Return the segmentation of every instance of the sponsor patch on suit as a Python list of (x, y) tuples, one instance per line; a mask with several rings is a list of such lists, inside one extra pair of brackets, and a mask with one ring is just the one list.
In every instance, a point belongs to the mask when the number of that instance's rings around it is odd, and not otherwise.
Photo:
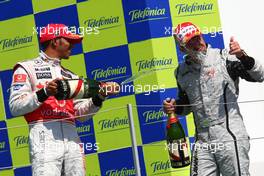
[(23, 84), (17, 84), (13, 86), (13, 90), (16, 91), (23, 87), (25, 85)]
[(63, 70), (61, 70), (61, 73), (63, 77), (70, 78), (71, 80), (72, 76), (72, 75), (68, 73)]
[(44, 72), (42, 71), (50, 71), (50, 67), (45, 67), (41, 68), (35, 68), (35, 71), (39, 72), (38, 71)]
[(52, 77), (51, 72), (45, 72), (41, 73), (36, 73), (37, 79), (51, 79)]

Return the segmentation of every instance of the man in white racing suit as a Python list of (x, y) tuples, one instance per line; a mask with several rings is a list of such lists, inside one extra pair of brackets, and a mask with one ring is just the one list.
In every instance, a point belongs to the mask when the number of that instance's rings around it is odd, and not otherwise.
[[(164, 101), (164, 110), (168, 113), (175, 112), (179, 115), (186, 115), (193, 112), (196, 129), (196, 140), (192, 158), (191, 173), (192, 176), (221, 176), (249, 176), (249, 159), (248, 154), (250, 146), (249, 142), (249, 138), (243, 122), (237, 101), (238, 95), (238, 87), (239, 77), (251, 82), (263, 82), (264, 78), (264, 71), (262, 66), (244, 52), (232, 37), (230, 41), (230, 51), (213, 48), (208, 44), (206, 44), (199, 29), (193, 23), (186, 22), (178, 25), (175, 31), (175, 39), (180, 46), (181, 50), (185, 53), (185, 61), (179, 65), (175, 73), (178, 86), (178, 99), (173, 101), (168, 102)], [(178, 105), (188, 105), (186, 106), (176, 106)]]
[(17, 63), (14, 68), (13, 80), (11, 87), (11, 93), (9, 102), (10, 110), (14, 116), (24, 115), (29, 127), (30, 154), (32, 165), (32, 170), (33, 176), (58, 176), (62, 175), (69, 176), (85, 176), (85, 162), (83, 150), (75, 126), (75, 117), (82, 116), (82, 120), (86, 120), (90, 117), (84, 115), (97, 112), (102, 105), (105, 96), (100, 94), (89, 99), (73, 100), (57, 100), (54, 96), (57, 92), (57, 88), (56, 79), (73, 79), (79, 77), (61, 66), (61, 59), (68, 59), (74, 44), (81, 42), (82, 37), (68, 31), (66, 26), (62, 24), (50, 24), (41, 30), (40, 41), (43, 50), (38, 57), (34, 59)]

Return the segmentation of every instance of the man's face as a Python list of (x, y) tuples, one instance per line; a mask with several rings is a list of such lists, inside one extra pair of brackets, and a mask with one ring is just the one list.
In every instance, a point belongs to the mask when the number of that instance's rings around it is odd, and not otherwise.
[(71, 53), (72, 47), (73, 49), (73, 44), (70, 43), (67, 39), (63, 38), (57, 38), (59, 39), (55, 39), (55, 50), (57, 51), (59, 58), (64, 59), (68, 59)]
[(188, 50), (195, 51), (205, 51), (206, 49), (206, 44), (202, 36), (203, 35), (198, 35), (200, 36), (196, 36), (192, 38), (187, 42), (186, 47)]

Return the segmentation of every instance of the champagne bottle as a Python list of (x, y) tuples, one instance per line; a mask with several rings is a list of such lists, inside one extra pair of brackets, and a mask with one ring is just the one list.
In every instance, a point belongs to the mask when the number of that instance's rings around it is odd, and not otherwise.
[(55, 96), (57, 100), (61, 100), (72, 99), (72, 98), (77, 99), (89, 98), (94, 96), (98, 94), (100, 89), (101, 82), (95, 81), (97, 80), (92, 80), (88, 78), (84, 79), (75, 79), (59, 80), (55, 83), (57, 83), (57, 89), (58, 91), (56, 95)]
[(167, 133), (167, 144), (168, 146), (170, 159), (172, 168), (179, 168), (184, 167), (190, 165), (190, 159), (188, 151), (188, 145), (186, 140), (185, 133), (175, 113), (170, 113), (169, 115), (168, 113)]

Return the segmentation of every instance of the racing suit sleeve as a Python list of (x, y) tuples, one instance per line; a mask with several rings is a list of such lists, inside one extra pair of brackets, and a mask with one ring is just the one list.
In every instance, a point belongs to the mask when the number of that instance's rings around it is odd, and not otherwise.
[[(74, 100), (74, 104), (75, 114), (78, 118), (76, 118), (80, 121), (85, 121), (91, 119), (94, 114), (95, 113), (100, 109), (104, 100), (104, 98), (98, 95), (97, 96), (87, 99)], [(81, 117), (78, 117), (79, 116)]]
[[(187, 95), (185, 91), (183, 91), (178, 81), (177, 81), (178, 89), (178, 99), (176, 99), (176, 111), (174, 112), (178, 115), (189, 115), (187, 114), (191, 113), (191, 106), (177, 106), (178, 105), (189, 105), (190, 103)], [(178, 73), (179, 75), (178, 71), (179, 73), (179, 68), (174, 72), (176, 72), (175, 76), (177, 80), (177, 78)]]
[(42, 103), (41, 102), (45, 101), (48, 97), (45, 92), (44, 89), (40, 89), (40, 90), (36, 92), (32, 91), (32, 89), (30, 79), (28, 74), (24, 68), (20, 66), (18, 66), (15, 70), (13, 76), (10, 92), (9, 104), (10, 110), (13, 116), (17, 116), (24, 115), (33, 111), (39, 107)]
[(227, 70), (229, 74), (234, 81), (241, 77), (241, 78), (251, 82), (263, 82), (264, 80), (264, 69), (262, 65), (257, 62), (254, 58), (249, 56), (245, 54), (240, 58), (239, 59), (232, 55), (228, 55), (227, 59), (226, 60), (226, 64)]

